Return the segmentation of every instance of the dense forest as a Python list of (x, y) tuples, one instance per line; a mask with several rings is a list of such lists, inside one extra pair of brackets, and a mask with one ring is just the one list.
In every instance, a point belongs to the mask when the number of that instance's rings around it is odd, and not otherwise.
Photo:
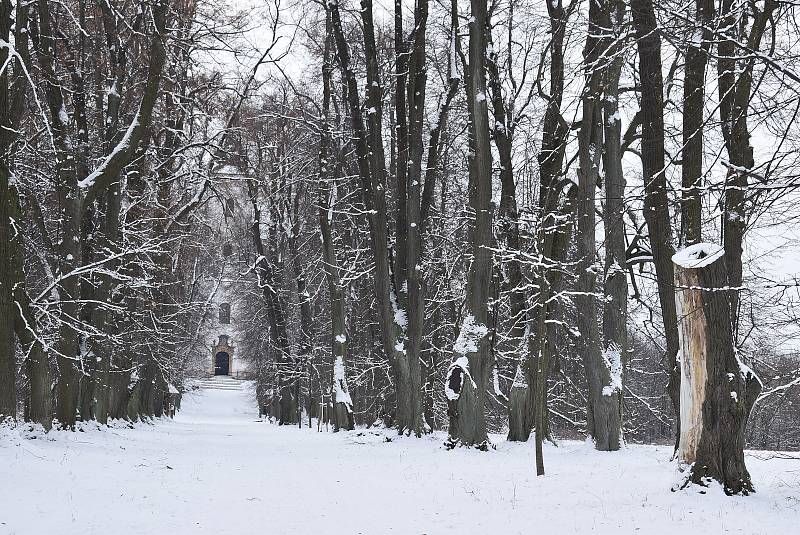
[[(447, 448), (492, 449), (491, 434), (536, 444), (536, 473), (546, 473), (542, 442), (589, 437), (597, 450), (616, 451), (628, 443), (673, 444), (685, 485), (718, 480), (729, 495), (753, 491), (742, 449), (800, 450), (800, 126), (800, 52), (797, 5), (777, 0), (433, 0), (382, 2), (346, 0), (223, 2), (215, 0), (0, 0), (0, 416), (10, 426), (76, 429), (81, 421), (148, 420), (170, 411), (168, 394), (186, 391), (190, 379), (207, 373), (208, 349), (200, 334), (218, 313), (213, 295), (223, 282), (236, 288), (231, 307), (240, 320), (234, 337), (262, 413), (283, 426), (386, 427), (411, 437), (447, 429)], [(228, 236), (223, 243), (209, 237), (222, 219)]]

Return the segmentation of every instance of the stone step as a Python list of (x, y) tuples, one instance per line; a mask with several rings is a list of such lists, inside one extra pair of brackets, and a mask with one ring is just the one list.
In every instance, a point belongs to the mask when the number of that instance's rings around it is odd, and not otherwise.
[(242, 390), (242, 384), (240, 381), (228, 376), (213, 376), (215, 377), (200, 379), (197, 383), (200, 388), (204, 389), (227, 390)]

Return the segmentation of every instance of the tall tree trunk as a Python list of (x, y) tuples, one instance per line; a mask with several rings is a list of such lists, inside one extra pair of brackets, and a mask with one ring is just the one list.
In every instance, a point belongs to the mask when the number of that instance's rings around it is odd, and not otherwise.
[(341, 282), (336, 247), (333, 236), (334, 203), (336, 187), (332, 153), (332, 138), (329, 118), (332, 93), (332, 39), (330, 14), (326, 7), (326, 36), (324, 52), (324, 63), (322, 67), (323, 92), (322, 123), (320, 132), (318, 200), (319, 204), (319, 221), (322, 238), (324, 268), (330, 296), (331, 337), (330, 341), (333, 360), (333, 431), (354, 429), (354, 417), (352, 401), (347, 383), (346, 363), (347, 359), (348, 337), (346, 321), (345, 290)]
[[(127, 74), (127, 48), (120, 37), (117, 17), (109, 3), (103, 1), (100, 5), (106, 47), (109, 59), (107, 77), (108, 81), (103, 138), (103, 150), (106, 157), (114, 150), (115, 140), (119, 137), (121, 93)], [(111, 365), (113, 346), (111, 339), (115, 330), (113, 312), (100, 304), (94, 312), (94, 321), (99, 331), (105, 335), (105, 339), (93, 340), (92, 348), (97, 360), (93, 379), (95, 404), (94, 411), (96, 420), (102, 424), (107, 423), (110, 410), (112, 384)], [(109, 186), (103, 200), (105, 204), (105, 211), (98, 230), (100, 250), (119, 252), (119, 221), (121, 206), (121, 191), (119, 185), (119, 177), (115, 178)], [(113, 299), (115, 282), (112, 276), (100, 274), (100, 282), (95, 290), (95, 300), (99, 303), (111, 303)], [(174, 110), (170, 110), (168, 105), (166, 112), (167, 121), (174, 121)], [(116, 262), (105, 266), (112, 271), (119, 266)], [(167, 100), (171, 102), (171, 95)]]
[(616, 395), (616, 408), (619, 415), (619, 434), (622, 435), (622, 403), (624, 380), (623, 372), (627, 353), (627, 303), (626, 244), (624, 219), (625, 179), (622, 166), (622, 149), (621, 126), (618, 110), (619, 96), (619, 80), (624, 58), (620, 52), (626, 6), (622, 0), (611, 0), (608, 4), (611, 37), (618, 46), (609, 46), (604, 74), (604, 96), (602, 101), (604, 133), (603, 157), (605, 202), (603, 212), (605, 239), (604, 299), (603, 314), (603, 362), (610, 371), (612, 396)]
[[(752, 51), (758, 51), (768, 24), (772, 24), (774, 12), (778, 7), (778, 0), (766, 0), (760, 10), (752, 3), (752, 23), (748, 36), (737, 35), (742, 15), (735, 11), (733, 0), (721, 1), (720, 11), (722, 32), (718, 44), (718, 71), (721, 126), (730, 164), (726, 178), (723, 202), (722, 227), (722, 239), (725, 251), (725, 263), (729, 272), (729, 284), (738, 289), (742, 283), (743, 270), (742, 261), (743, 242), (746, 229), (746, 202), (748, 195), (748, 174), (755, 166), (748, 123), (748, 114), (752, 90), (752, 79), (756, 56)], [(731, 305), (734, 339), (738, 336), (739, 298), (740, 290), (736, 289), (731, 295)], [(746, 47), (745, 60), (738, 60), (739, 52), (743, 40)]]
[(668, 202), (666, 177), (664, 172), (665, 164), (663, 103), (663, 85), (661, 53), (661, 40), (655, 17), (652, 0), (630, 0), (639, 56), (639, 68), (641, 83), (641, 101), (642, 135), (641, 148), (645, 195), (643, 210), (648, 232), (655, 271), (666, 341), (666, 370), (669, 376), (667, 392), (671, 400), (677, 424), (675, 448), (677, 448), (680, 425), (680, 371), (677, 365), (678, 342), (677, 319), (673, 293), (674, 271), (671, 259), (674, 252)]
[(49, 430), (52, 420), (52, 409), (49, 390), (50, 386), (49, 369), (40, 344), (35, 346), (29, 342), (35, 325), (32, 320), (25, 332), (20, 331), (22, 314), (31, 315), (26, 290), (23, 266), (25, 245), (21, 227), (20, 195), (13, 177), (13, 146), (17, 139), (20, 124), (26, 111), (26, 100), (29, 83), (23, 66), (30, 63), (29, 28), (29, 11), (18, 4), (15, 10), (8, 0), (0, 0), (0, 40), (11, 42), (11, 24), (14, 23), (14, 57), (8, 57), (12, 49), (5, 46), (0, 51), (0, 88), (0, 415), (0, 419), (16, 416), (16, 390), (15, 333), (26, 355), (27, 371), (31, 385), (31, 398), (28, 402), (28, 418), (41, 423)]
[(57, 417), (61, 425), (68, 428), (74, 428), (79, 399), (80, 374), (76, 364), (81, 358), (79, 335), (74, 326), (79, 317), (80, 286), (78, 277), (69, 275), (81, 262), (80, 224), (81, 220), (81, 200), (78, 194), (78, 181), (74, 148), (68, 134), (69, 127), (61, 82), (55, 73), (56, 43), (49, 3), (45, 0), (38, 0), (40, 42), (38, 52), (39, 63), (46, 82), (46, 98), (49, 110), (56, 162), (56, 196), (60, 210), (60, 233), (57, 275), (60, 280), (57, 288), (60, 304), (60, 321), (56, 346), (59, 377), (57, 388)]
[[(51, 429), (53, 418), (52, 391), (51, 393), (52, 382), (49, 362), (45, 348), (37, 333), (39, 329), (26, 289), (24, 267), (24, 246), (22, 233), (18, 232), (10, 243), (12, 265), (16, 282), (13, 289), (14, 309), (14, 325), (17, 337), (25, 355), (26, 371), (29, 383), (30, 396), (27, 402), (27, 420), (41, 424), (47, 430)], [(16, 221), (22, 221), (22, 214), (19, 202), (19, 194), (14, 186), (10, 190), (9, 205), (11, 218)]]
[(675, 265), (676, 305), (679, 311), (679, 333), (681, 349), (681, 426), (678, 456), (684, 476), (683, 486), (692, 483), (708, 487), (711, 478), (721, 483), (726, 494), (750, 494), (754, 489), (744, 461), (745, 430), (750, 411), (761, 390), (760, 379), (737, 358), (732, 327), (729, 283), (723, 248), (715, 244), (701, 243), (682, 250), (673, 257)]
[[(10, 76), (11, 70), (7, 63), (9, 59), (10, 47), (5, 46), (0, 48), (0, 97), (0, 422), (6, 418), (16, 418), (16, 343), (14, 331), (14, 319), (17, 314), (14, 302), (15, 271), (12, 260), (12, 240), (21, 239), (21, 235), (15, 238), (11, 218), (10, 161), (12, 122), (11, 114), (13, 97), (10, 91)], [(0, 41), (9, 43), (11, 26), (14, 19), (14, 8), (9, 0), (0, 0)]]
[(272, 343), (278, 354), (278, 382), (280, 401), (280, 412), (279, 423), (283, 425), (297, 423), (297, 409), (299, 401), (295, 398), (294, 385), (296, 380), (294, 368), (292, 364), (291, 350), (287, 333), (286, 318), (286, 306), (284, 297), (278, 291), (273, 268), (270, 258), (276, 258), (277, 254), (274, 250), (275, 235), (270, 236), (272, 244), (269, 251), (265, 248), (261, 234), (261, 213), (257, 186), (252, 181), (248, 181), (249, 194), (253, 210), (252, 237), (257, 257), (255, 268), (258, 279), (258, 284), (263, 293)]
[(394, 278), (400, 304), (405, 308), (406, 302), (406, 292), (404, 288), (407, 280), (408, 259), (407, 244), (409, 228), (408, 213), (408, 193), (409, 129), (409, 108), (412, 104), (407, 101), (409, 93), (407, 85), (409, 81), (410, 45), (404, 34), (403, 25), (403, 0), (394, 0), (394, 43), (395, 65), (395, 83), (394, 116), (396, 123), (394, 130), (397, 143), (395, 168), (396, 190), (396, 218), (394, 272)]
[[(519, 219), (512, 156), (512, 147), (514, 132), (513, 100), (507, 105), (503, 96), (497, 50), (493, 43), (491, 20), (487, 20), (487, 39), (488, 47), (487, 62), (488, 86), (490, 91), (494, 126), (492, 133), (499, 157), (501, 192), (498, 214), (499, 230), (497, 234), (499, 248), (503, 250), (500, 261), (500, 269), (494, 279), (494, 299), (500, 301), (500, 291), (507, 296), (510, 312), (510, 327), (507, 335), (511, 346), (517, 346), (517, 368), (508, 401), (509, 413), (509, 440), (527, 440), (530, 430), (531, 410), (527, 383), (524, 379), (523, 362), (527, 341), (525, 337), (527, 316), (526, 312), (525, 291), (522, 285), (522, 267), (518, 256), (522, 246), (519, 229)], [(513, 1), (509, 6), (509, 28), (513, 25)], [(509, 34), (509, 55), (512, 49), (511, 34)], [(495, 307), (494, 318), (499, 313)], [(511, 70), (511, 61), (507, 67)]]
[(500, 169), (501, 195), (498, 209), (499, 239), (506, 250), (505, 255), (510, 257), (502, 261), (503, 286), (509, 297), (511, 321), (510, 336), (512, 343), (519, 343), (524, 333), (526, 322), (525, 292), (522, 286), (522, 268), (517, 254), (521, 248), (518, 210), (512, 158), (512, 147), (514, 132), (514, 118), (511, 111), (507, 110), (502, 91), (497, 51), (492, 43), (491, 24), (487, 28), (487, 37), (490, 48), (487, 60), (488, 86), (490, 90), (494, 122), (493, 135), (499, 158)]
[[(333, 420), (334, 430), (344, 429), (349, 430), (354, 429), (354, 417), (352, 400), (347, 383), (346, 367), (348, 343), (348, 336), (346, 324), (345, 292), (340, 279), (338, 262), (332, 234), (332, 223), (331, 184), (334, 179), (329, 164), (329, 139), (326, 121), (323, 127), (326, 131), (322, 135), (328, 139), (321, 142), (320, 155), (319, 218), (323, 244), (323, 258), (330, 297), (331, 335), (330, 339), (333, 361)], [(329, 78), (325, 83), (330, 84), (330, 74), (325, 74)], [(328, 63), (324, 68), (330, 68)]]
[(556, 284), (560, 273), (558, 269), (554, 269), (565, 256), (571, 234), (572, 218), (572, 199), (577, 191), (572, 186), (562, 200), (563, 165), (568, 131), (568, 127), (560, 112), (564, 89), (564, 41), (568, 14), (559, 0), (547, 3), (551, 31), (550, 56), (550, 80), (548, 102), (543, 123), (542, 148), (537, 158), (539, 166), (540, 184), (538, 207), (540, 223), (535, 241), (543, 263), (534, 274), (538, 287), (538, 297), (533, 301), (528, 323), (527, 358), (522, 364), (526, 381), (519, 386), (528, 390), (527, 404), (510, 405), (510, 412), (523, 422), (517, 436), (508, 439), (528, 440), (531, 426), (536, 427), (535, 444), (537, 475), (544, 475), (542, 444), (547, 432), (547, 376), (549, 368), (548, 360), (550, 351), (547, 342), (550, 291)]
[(595, 295), (596, 290), (595, 191), (598, 184), (603, 143), (603, 121), (601, 105), (603, 78), (607, 60), (604, 56), (607, 50), (608, 37), (605, 33), (611, 24), (608, 15), (608, 2), (590, 2), (589, 11), (589, 22), (586, 45), (584, 49), (584, 62), (586, 66), (586, 83), (582, 100), (583, 112), (579, 137), (579, 154), (577, 220), (577, 285), (574, 300), (577, 317), (577, 326), (580, 333), (580, 344), (588, 388), (587, 431), (598, 450), (619, 450), (621, 432), (620, 411), (621, 381), (621, 352), (616, 352), (616, 364), (605, 362), (602, 350), (597, 318), (598, 307)]
[[(295, 383), (298, 416), (297, 423), (301, 424), (302, 408), (301, 400), (302, 388), (302, 378), (300, 374), (300, 369), (307, 369), (313, 355), (313, 340), (314, 332), (311, 297), (308, 291), (304, 270), (300, 259), (298, 243), (299, 230), (297, 227), (288, 241), (293, 258), (293, 268), (300, 309), (300, 330), (295, 372), (298, 376)], [(308, 375), (308, 383), (310, 392), (311, 375)]]
[(714, 15), (714, 0), (695, 0), (696, 10), (695, 27), (692, 37), (687, 44), (683, 96), (683, 144), (682, 159), (681, 240), (686, 245), (691, 245), (702, 241), (702, 209), (700, 189), (702, 185), (703, 169), (703, 162), (705, 90), (705, 73), (711, 41), (713, 37), (711, 25)]
[(407, 310), (408, 319), (407, 340), (406, 348), (409, 372), (409, 381), (412, 386), (410, 393), (410, 402), (416, 414), (422, 416), (422, 401), (421, 352), (424, 327), (425, 300), (422, 261), (423, 247), (421, 228), (422, 164), (424, 156), (424, 119), (427, 75), (426, 70), (426, 37), (428, 10), (428, 0), (417, 0), (415, 11), (415, 24), (408, 65), (409, 78), (407, 85), (408, 145), (408, 172), (406, 173), (408, 198), (406, 204), (408, 225), (406, 243), (407, 262), (406, 275), (408, 294)]
[[(461, 76), (458, 67), (459, 57), (461, 53), (461, 40), (458, 34), (458, 0), (450, 0), (450, 44), (447, 55), (448, 59), (447, 73), (448, 83), (447, 91), (444, 96), (444, 101), (440, 104), (436, 122), (431, 128), (428, 143), (428, 157), (425, 169), (425, 181), (419, 201), (419, 231), (415, 238), (419, 240), (419, 257), (425, 252), (426, 233), (437, 180), (440, 175), (439, 163), (445, 148), (443, 140), (451, 105), (458, 92)], [(430, 351), (428, 359), (419, 359), (425, 362), (424, 379), (425, 386), (423, 390), (425, 394), (423, 413), (426, 425), (435, 427), (433, 408), (434, 404), (433, 393), (435, 389), (437, 364), (441, 356), (435, 351)], [(423, 278), (420, 272), (420, 298), (415, 301), (413, 306), (424, 307)], [(440, 325), (441, 312), (437, 309), (434, 313), (433, 325)], [(425, 55), (424, 46), (415, 51), (417, 55)], [(441, 189), (442, 198), (445, 198), (447, 189), (444, 183)], [(409, 334), (409, 338), (416, 335), (421, 338), (423, 334), (421, 327), (418, 333)], [(417, 310), (417, 319), (425, 313)], [(421, 127), (415, 130), (421, 137), (422, 131)], [(419, 109), (423, 110), (424, 106), (420, 104)], [(420, 158), (423, 152), (419, 149)]]
[(475, 219), (470, 228), (472, 253), (472, 259), (469, 270), (464, 317), (453, 349), (454, 359), (448, 371), (445, 383), (450, 421), (448, 446), (465, 445), (486, 449), (488, 442), (484, 405), (486, 396), (486, 390), (493, 364), (489, 344), (489, 295), (492, 271), (492, 212), (491, 203), (492, 177), (485, 67), (486, 61), (487, 0), (471, 0), (471, 12), (469, 32), (469, 59), (468, 90), (471, 152), (469, 164), (469, 207)]
[[(0, 366), (0, 419), (16, 417), (16, 362), (15, 355), (16, 343), (14, 331), (14, 319), (17, 314), (14, 301), (13, 290), (15, 282), (11, 251), (12, 245), (12, 233), (8, 207), (9, 203), (9, 173), (4, 161), (0, 163), (0, 319)], [(0, 106), (4, 105), (2, 97), (0, 97)], [(0, 63), (4, 58), (0, 54)]]

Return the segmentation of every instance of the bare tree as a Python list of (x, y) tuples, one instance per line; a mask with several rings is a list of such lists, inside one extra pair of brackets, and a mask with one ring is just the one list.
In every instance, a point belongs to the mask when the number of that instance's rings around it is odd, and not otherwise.
[[(677, 365), (678, 343), (677, 318), (672, 287), (675, 272), (671, 260), (674, 251), (670, 221), (665, 170), (663, 78), (662, 74), (661, 41), (651, 0), (632, 0), (631, 5), (639, 58), (639, 71), (641, 83), (641, 100), (640, 111), (642, 122), (641, 148), (644, 189), (643, 215), (647, 225), (650, 245), (656, 275), (666, 347), (666, 368), (669, 375), (667, 390), (672, 403), (677, 425), (676, 429), (680, 429), (679, 405), (680, 372)], [(676, 430), (676, 449), (678, 437)]]
[(484, 408), (487, 386), (492, 369), (491, 354), (489, 350), (489, 292), (492, 270), (492, 220), (491, 191), (492, 179), (485, 66), (486, 58), (487, 4), (485, 0), (471, 0), (467, 89), (470, 125), (469, 208), (474, 221), (470, 228), (472, 255), (465, 299), (465, 309), (459, 333), (453, 348), (454, 358), (447, 374), (445, 387), (448, 399), (448, 412), (450, 419), (448, 446), (462, 445), (486, 448), (488, 441)]
[(333, 360), (333, 421), (335, 430), (341, 429), (350, 430), (354, 428), (353, 406), (347, 383), (346, 364), (347, 360), (348, 336), (346, 323), (345, 290), (342, 284), (338, 259), (333, 234), (333, 223), (335, 207), (336, 178), (334, 174), (332, 151), (332, 138), (329, 118), (331, 102), (332, 83), (332, 40), (330, 15), (326, 7), (326, 29), (324, 59), (322, 70), (323, 84), (322, 123), (320, 131), (318, 205), (319, 223), (322, 236), (324, 268), (330, 296), (331, 338), (331, 349)]
[(602, 154), (604, 127), (602, 108), (604, 73), (607, 67), (607, 55), (610, 38), (607, 33), (611, 26), (609, 3), (591, 2), (586, 45), (584, 49), (584, 61), (586, 72), (586, 83), (582, 98), (582, 117), (579, 138), (578, 200), (577, 205), (577, 285), (574, 299), (577, 315), (577, 325), (581, 335), (581, 349), (588, 386), (587, 430), (599, 450), (616, 450), (620, 448), (621, 435), (622, 353), (615, 340), (603, 350), (597, 319), (595, 247), (595, 192), (599, 177)]

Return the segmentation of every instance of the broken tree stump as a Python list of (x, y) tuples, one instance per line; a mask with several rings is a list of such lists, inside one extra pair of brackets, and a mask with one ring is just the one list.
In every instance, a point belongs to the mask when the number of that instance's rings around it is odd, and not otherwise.
[(761, 383), (752, 370), (739, 360), (734, 343), (730, 298), (735, 289), (729, 288), (723, 248), (715, 244), (703, 243), (688, 247), (672, 256), (675, 267), (676, 301), (679, 327), (681, 379), (680, 392), (680, 439), (678, 457), (684, 477), (678, 487), (682, 488), (692, 483), (708, 487), (713, 480), (719, 482), (727, 495), (750, 494), (754, 489), (744, 461), (745, 430), (751, 409), (761, 389)]

